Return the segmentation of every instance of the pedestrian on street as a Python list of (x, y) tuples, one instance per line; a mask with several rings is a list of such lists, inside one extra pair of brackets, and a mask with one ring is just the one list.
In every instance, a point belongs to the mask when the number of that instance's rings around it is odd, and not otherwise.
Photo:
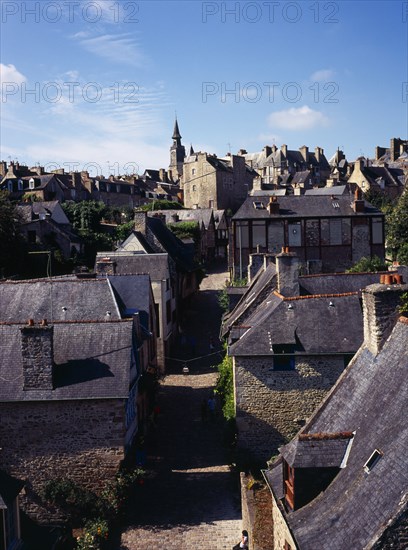
[(242, 533), (241, 541), (236, 545), (233, 548), (233, 550), (239, 550), (241, 549), (248, 550), (249, 546), (248, 545), (248, 534), (247, 530), (243, 530)]

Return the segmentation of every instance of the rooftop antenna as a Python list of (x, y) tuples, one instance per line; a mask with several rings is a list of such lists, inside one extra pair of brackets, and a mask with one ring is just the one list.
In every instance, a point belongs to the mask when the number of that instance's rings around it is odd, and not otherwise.
[(228, 144), (228, 152), (230, 156), (231, 154), (231, 145), (228, 141), (227, 146)]

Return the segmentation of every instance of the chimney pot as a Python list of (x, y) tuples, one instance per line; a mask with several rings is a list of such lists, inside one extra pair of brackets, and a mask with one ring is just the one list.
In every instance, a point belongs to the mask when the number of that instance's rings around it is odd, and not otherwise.
[(29, 319), (28, 322), (28, 326), (34, 326), (34, 321), (33, 319)]

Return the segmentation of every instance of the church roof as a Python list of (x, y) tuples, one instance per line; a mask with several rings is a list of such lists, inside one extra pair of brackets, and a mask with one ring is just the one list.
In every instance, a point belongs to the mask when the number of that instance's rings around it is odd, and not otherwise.
[(176, 117), (175, 122), (174, 129), (172, 139), (181, 139), (182, 136), (181, 135), (179, 130), (177, 118)]

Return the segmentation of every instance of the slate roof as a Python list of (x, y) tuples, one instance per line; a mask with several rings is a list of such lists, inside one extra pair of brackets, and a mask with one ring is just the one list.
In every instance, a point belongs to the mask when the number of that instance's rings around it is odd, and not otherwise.
[(25, 401), (77, 399), (128, 398), (133, 341), (133, 324), (131, 320), (122, 321), (77, 323), (54, 323), (54, 355), (56, 379), (56, 386), (54, 390), (23, 390), (23, 376), (21, 350), (20, 324), (0, 324), (0, 391), (0, 401), (6, 402), (15, 401)]
[(236, 343), (231, 345), (229, 353), (234, 356), (259, 356), (272, 355), (274, 352), (273, 345), (294, 345), (294, 354), (355, 353), (363, 341), (363, 322), (362, 311), (358, 295), (353, 293), (340, 295), (325, 295), (284, 298), (274, 291), (266, 300), (245, 322), (250, 328)]
[(398, 178), (398, 171), (384, 167), (368, 166), (370, 167), (363, 167), (361, 170), (366, 178), (373, 184), (378, 184), (377, 181), (379, 179), (383, 179), (386, 187), (401, 187), (402, 185)]
[(340, 196), (345, 194), (348, 190), (348, 186), (346, 185), (336, 185), (338, 186), (330, 187), (321, 187), (317, 188), (309, 189), (305, 191), (305, 195), (309, 196), (310, 195), (315, 195), (313, 196), (319, 195)]
[(346, 273), (324, 274), (299, 276), (300, 293), (303, 295), (310, 295), (336, 293), (359, 292), (367, 286), (371, 284), (378, 283), (382, 273), (390, 274), (395, 272), (388, 272), (374, 273), (370, 272), (362, 273)]
[(265, 269), (261, 268), (255, 276), (245, 293), (239, 301), (234, 309), (229, 315), (225, 317), (223, 324), (222, 331), (223, 336), (225, 336), (231, 327), (235, 324), (244, 322), (253, 312), (260, 302), (262, 302), (270, 292), (276, 288), (276, 265), (270, 262)]
[[(315, 196), (305, 195), (301, 196), (289, 195), (280, 197), (278, 201), (280, 209), (279, 215), (271, 215), (267, 208), (261, 209), (255, 209), (253, 205), (253, 197), (248, 197), (238, 211), (233, 217), (233, 220), (259, 219), (296, 218), (300, 217), (305, 218), (336, 217), (358, 217), (375, 215), (378, 216), (383, 216), (382, 212), (374, 207), (369, 203), (365, 201), (365, 212), (359, 213), (354, 212), (352, 205), (352, 201), (349, 196), (337, 196), (333, 201), (331, 197), (323, 196)], [(266, 207), (269, 202), (269, 195), (262, 197), (257, 197), (257, 200), (262, 200)]]
[(331, 468), (336, 467), (340, 468), (346, 456), (346, 453), (349, 448), (350, 441), (352, 442), (353, 436), (350, 432), (348, 435), (340, 434), (337, 438), (335, 434), (326, 434), (317, 439), (304, 439), (297, 437), (289, 443), (279, 449), (281, 455), (290, 466), (296, 468)]
[[(77, 279), (69, 276), (65, 278), (44, 279), (21, 281), (8, 281), (0, 283), (0, 322), (25, 322), (31, 318), (37, 321), (44, 319), (50, 321), (67, 321), (120, 319), (120, 314), (112, 292), (106, 279)], [(109, 310), (110, 316), (106, 315)]]
[(301, 171), (297, 172), (294, 174), (292, 179), (291, 184), (305, 183), (307, 181), (312, 179), (312, 174), (310, 170), (304, 170), (306, 171)]
[[(59, 205), (59, 201), (36, 201), (32, 203), (26, 203), (18, 205), (18, 209), (22, 217), (24, 222), (30, 222), (41, 214), (51, 214), (57, 207)], [(68, 225), (70, 223), (67, 217), (66, 221)]]
[(262, 189), (260, 190), (256, 189), (252, 189), (250, 192), (250, 196), (262, 197), (269, 196), (284, 196), (287, 194), (287, 190), (288, 189), (285, 188), (281, 189), (276, 189), (266, 190)]
[[(407, 508), (408, 498), (407, 450), (408, 444), (408, 426), (404, 412), (408, 409), (408, 319), (401, 319), (396, 325), (380, 353), (375, 357), (363, 345), (325, 400), (304, 428), (308, 433), (350, 431), (356, 431), (346, 467), (342, 469), (325, 491), (304, 507), (286, 515), (286, 520), (301, 550), (314, 550), (318, 548), (329, 548), (333, 550), (344, 550), (345, 540), (348, 548), (370, 549), (394, 519)], [(282, 467), (279, 461), (266, 474), (275, 495), (282, 494)], [(368, 474), (364, 470), (364, 465), (376, 449), (382, 452), (382, 456)]]
[(120, 275), (149, 274), (152, 281), (160, 281), (169, 278), (169, 255), (166, 253), (154, 253), (150, 254), (126, 252), (109, 252), (105, 253), (97, 253), (96, 261), (106, 257), (110, 258), (116, 265), (116, 274)]
[[(150, 275), (146, 274), (140, 275), (110, 275), (107, 277), (113, 289), (122, 314), (127, 316), (132, 311), (139, 311), (143, 313), (141, 319), (146, 323), (146, 318), (150, 315), (151, 295)], [(146, 329), (148, 325), (144, 325)]]

